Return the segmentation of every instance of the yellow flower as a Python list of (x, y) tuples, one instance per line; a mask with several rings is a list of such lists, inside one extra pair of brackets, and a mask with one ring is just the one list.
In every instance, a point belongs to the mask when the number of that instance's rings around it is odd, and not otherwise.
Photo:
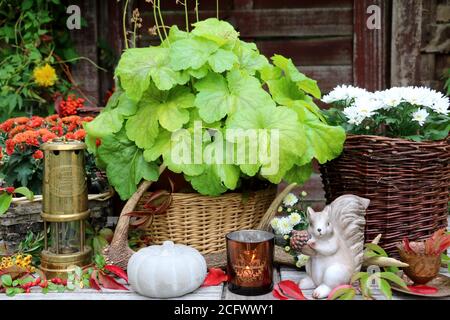
[(58, 79), (54, 68), (48, 64), (43, 65), (45, 66), (40, 67), (36, 67), (33, 72), (34, 79), (37, 84), (43, 87), (49, 87), (54, 85), (57, 80)]

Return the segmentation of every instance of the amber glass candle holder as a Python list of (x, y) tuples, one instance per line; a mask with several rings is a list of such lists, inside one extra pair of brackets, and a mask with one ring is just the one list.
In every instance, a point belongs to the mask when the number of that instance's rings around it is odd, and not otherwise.
[(228, 289), (232, 292), (238, 294), (247, 296), (262, 295), (271, 292), (273, 288), (273, 268), (274, 246), (274, 234), (265, 231), (255, 230), (243, 230), (229, 233), (226, 237), (227, 243), (227, 259)]

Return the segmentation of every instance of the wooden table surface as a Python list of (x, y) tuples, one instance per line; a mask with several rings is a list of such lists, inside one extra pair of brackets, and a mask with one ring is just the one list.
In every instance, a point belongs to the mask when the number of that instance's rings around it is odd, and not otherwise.
[[(132, 291), (103, 289), (101, 293), (93, 289), (78, 289), (74, 291), (69, 291), (62, 293), (52, 293), (42, 294), (39, 288), (34, 288), (32, 292), (28, 294), (19, 294), (13, 297), (8, 297), (4, 294), (0, 294), (0, 299), (11, 300), (145, 300), (149, 299)], [(219, 285), (221, 286), (205, 287), (201, 288), (190, 294), (174, 299), (175, 300), (275, 300), (271, 293), (262, 296), (248, 297), (234, 294), (228, 290), (226, 285)], [(305, 272), (290, 268), (282, 267), (279, 270), (277, 267), (274, 277), (275, 282), (282, 280), (291, 280), (298, 282), (301, 278), (305, 276)], [(394, 292), (393, 300), (427, 299), (427, 298), (418, 297)], [(376, 290), (374, 290), (374, 296), (378, 301), (386, 299)], [(311, 298), (312, 290), (304, 290), (303, 292), (307, 298)], [(449, 276), (446, 268), (442, 268), (440, 272)], [(361, 300), (362, 296), (358, 296), (354, 299)], [(449, 296), (441, 299), (450, 300)]]
[[(4, 294), (0, 294), (0, 300), (153, 300), (140, 295), (130, 289), (129, 291), (104, 289), (100, 292), (93, 289), (79, 289), (62, 293), (52, 293), (42, 294), (40, 288), (33, 288), (30, 294), (19, 294), (13, 297), (8, 297)], [(181, 297), (175, 298), (172, 300), (274, 300), (272, 293), (260, 296), (249, 297), (245, 296), (237, 295), (229, 291), (226, 285), (206, 287), (200, 288), (192, 293)], [(292, 280), (296, 282), (306, 276), (305, 271), (286, 267), (282, 267), (274, 269), (274, 283), (284, 280)], [(431, 298), (415, 296), (393, 291), (393, 300), (403, 300), (426, 299)], [(372, 290), (375, 300), (385, 300), (385, 297), (376, 289)], [(312, 290), (303, 290), (304, 295), (311, 300)], [(447, 268), (441, 268), (441, 273), (450, 277)], [(354, 298), (361, 301), (362, 297), (358, 295)], [(439, 299), (450, 300), (450, 296)], [(449, 230), (450, 228), (450, 217), (449, 219)], [(448, 252), (450, 255), (450, 248)]]

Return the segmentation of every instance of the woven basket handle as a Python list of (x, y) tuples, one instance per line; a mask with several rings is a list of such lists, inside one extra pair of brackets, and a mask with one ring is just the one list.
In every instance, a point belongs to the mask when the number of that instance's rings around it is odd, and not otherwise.
[(296, 183), (292, 183), (285, 188), (273, 201), (265, 213), (261, 220), (261, 221), (257, 227), (257, 229), (262, 230), (268, 231), (269, 229), (271, 220), (275, 217), (278, 208), (283, 200), (291, 190), (295, 188), (297, 185)]
[[(116, 265), (124, 269), (126, 269), (129, 259), (134, 252), (128, 245), (128, 234), (130, 218), (127, 214), (133, 211), (143, 195), (154, 181), (143, 180), (140, 184), (137, 190), (127, 202), (121, 212), (114, 234), (111, 244), (105, 248), (104, 253), (105, 259), (108, 263)], [(167, 168), (164, 164), (159, 167), (159, 175)]]

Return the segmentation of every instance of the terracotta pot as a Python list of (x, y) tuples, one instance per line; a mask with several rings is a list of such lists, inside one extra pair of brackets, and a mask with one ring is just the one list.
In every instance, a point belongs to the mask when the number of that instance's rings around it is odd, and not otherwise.
[(404, 251), (403, 249), (399, 248), (399, 252), (401, 260), (409, 265), (409, 267), (403, 269), (406, 275), (416, 284), (426, 284), (437, 276), (439, 272), (441, 264), (441, 259), (439, 255), (430, 255), (410, 253)]

